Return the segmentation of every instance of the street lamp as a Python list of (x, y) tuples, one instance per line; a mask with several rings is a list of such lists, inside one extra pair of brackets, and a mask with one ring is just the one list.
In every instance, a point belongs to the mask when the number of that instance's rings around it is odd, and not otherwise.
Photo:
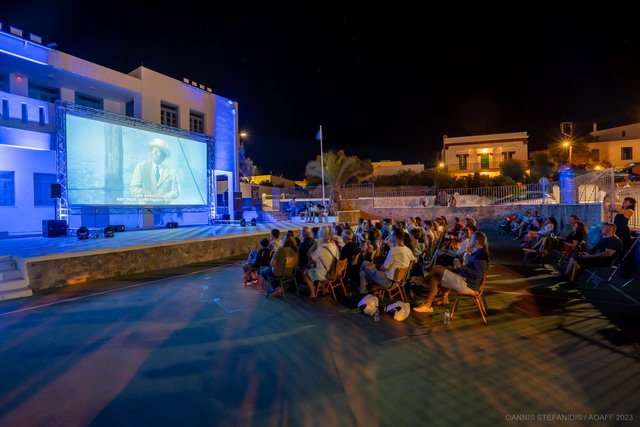
[(443, 162), (439, 162), (438, 165), (439, 168), (443, 168), (445, 167), (445, 163)]
[(563, 145), (566, 149), (567, 147), (569, 151), (568, 163), (571, 164), (572, 152), (572, 145), (570, 141), (569, 140), (565, 140), (563, 141)]

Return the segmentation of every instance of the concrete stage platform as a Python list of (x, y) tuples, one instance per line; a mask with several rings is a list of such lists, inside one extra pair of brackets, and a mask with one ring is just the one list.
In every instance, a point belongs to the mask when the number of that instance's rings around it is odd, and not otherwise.
[(172, 229), (139, 230), (116, 233), (114, 238), (91, 238), (87, 240), (78, 240), (75, 236), (53, 238), (33, 237), (0, 240), (0, 300), (26, 296), (38, 291), (95, 280), (182, 266), (202, 262), (207, 262), (225, 258), (246, 256), (250, 250), (255, 248), (259, 239), (267, 236), (272, 228), (278, 228), (283, 231), (300, 227), (290, 222), (270, 222), (251, 227), (241, 227), (237, 225), (194, 226)]

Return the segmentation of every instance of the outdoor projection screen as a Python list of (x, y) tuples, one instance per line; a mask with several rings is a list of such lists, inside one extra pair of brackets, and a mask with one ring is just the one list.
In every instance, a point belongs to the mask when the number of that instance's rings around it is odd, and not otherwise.
[(207, 144), (203, 142), (106, 122), (94, 119), (66, 114), (67, 180), (68, 200), (70, 205), (130, 205), (207, 205)]

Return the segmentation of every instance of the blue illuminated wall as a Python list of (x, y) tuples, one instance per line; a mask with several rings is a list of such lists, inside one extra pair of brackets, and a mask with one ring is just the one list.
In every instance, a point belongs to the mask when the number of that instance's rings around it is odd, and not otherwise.
[(237, 111), (233, 102), (225, 98), (219, 96), (215, 96), (214, 153), (215, 151), (215, 169), (229, 171), (234, 173), (234, 187), (239, 189), (238, 183), (237, 162), (236, 131), (236, 118)]
[[(50, 206), (34, 206), (34, 173), (41, 173), (56, 174), (55, 151), (18, 148), (0, 144), (0, 171), (14, 172), (15, 178), (15, 206), (0, 206), (0, 231), (7, 231), (11, 233), (30, 232), (41, 232), (42, 219), (54, 219), (53, 199)], [(25, 131), (21, 132), (20, 138), (26, 142), (30, 136), (35, 144), (46, 143), (51, 135)], [(0, 126), (0, 135), (7, 135), (7, 129)], [(17, 131), (14, 129), (8, 129), (8, 131)]]

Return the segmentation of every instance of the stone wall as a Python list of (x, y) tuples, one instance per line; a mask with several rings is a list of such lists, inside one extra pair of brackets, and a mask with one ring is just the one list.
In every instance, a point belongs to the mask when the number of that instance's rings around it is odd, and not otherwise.
[(363, 218), (381, 219), (385, 218), (404, 219), (418, 216), (424, 219), (431, 219), (442, 216), (446, 217), (450, 223), (454, 217), (462, 218), (469, 216), (474, 217), (482, 227), (494, 228), (513, 212), (519, 214), (529, 210), (538, 210), (543, 217), (553, 216), (558, 220), (560, 227), (564, 227), (568, 222), (569, 215), (576, 214), (589, 226), (602, 220), (602, 205), (598, 203), (594, 204), (577, 204), (569, 205), (565, 204), (531, 205), (466, 206), (453, 208), (449, 207), (386, 207), (372, 206), (371, 199), (350, 200), (350, 209), (359, 209)]
[(102, 253), (68, 254), (28, 259), (24, 260), (24, 270), (29, 281), (29, 287), (35, 292), (53, 288), (95, 280), (183, 266), (196, 263), (213, 261), (226, 258), (246, 257), (250, 250), (256, 248), (260, 239), (268, 237), (269, 233), (258, 233), (249, 235), (213, 238), (148, 247), (124, 248)]

